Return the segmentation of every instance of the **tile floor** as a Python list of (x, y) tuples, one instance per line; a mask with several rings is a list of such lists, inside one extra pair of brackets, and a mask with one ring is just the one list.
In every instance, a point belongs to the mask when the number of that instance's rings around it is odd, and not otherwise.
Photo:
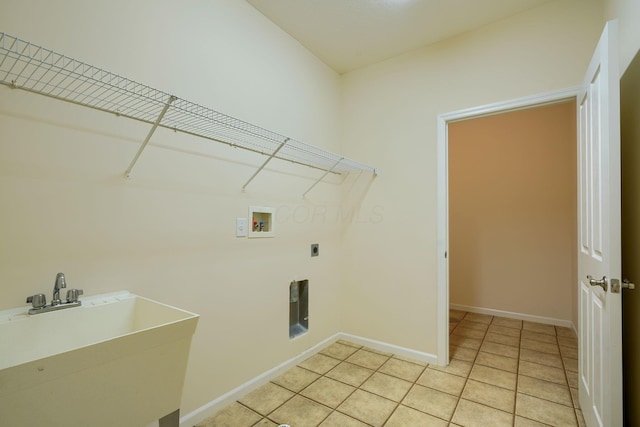
[(476, 426), (489, 427), (512, 426), (585, 426), (577, 400), (577, 338), (571, 329), (524, 321), (450, 310), (450, 365), (444, 368), (381, 352), (344, 341), (338, 341), (199, 424), (195, 427), (236, 427), (289, 425), (293, 427), (426, 426)]

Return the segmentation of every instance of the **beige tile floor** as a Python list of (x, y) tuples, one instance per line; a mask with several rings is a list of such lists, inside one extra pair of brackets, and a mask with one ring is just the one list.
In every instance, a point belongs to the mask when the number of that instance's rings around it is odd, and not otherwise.
[(585, 426), (577, 400), (577, 339), (571, 329), (524, 321), (450, 310), (450, 365), (444, 368), (381, 352), (344, 341), (338, 341), (199, 424), (195, 427), (236, 427), (289, 425), (293, 427), (338, 427), (381, 426), (395, 427), (428, 426), (476, 426), (489, 427), (512, 426)]

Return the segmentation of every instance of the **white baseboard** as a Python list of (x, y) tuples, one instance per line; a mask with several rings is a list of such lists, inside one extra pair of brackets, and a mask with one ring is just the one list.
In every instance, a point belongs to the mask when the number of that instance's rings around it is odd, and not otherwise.
[(378, 351), (390, 353), (428, 363), (437, 363), (437, 356), (403, 347), (345, 333), (337, 333), (296, 356), (269, 370), (219, 397), (186, 415), (180, 418), (180, 427), (191, 427), (207, 418), (256, 389), (274, 379), (289, 369), (297, 365), (312, 355), (341, 339), (371, 348)]
[(345, 333), (338, 333), (339, 339), (343, 339), (354, 343), (368, 347), (372, 349), (405, 357), (431, 364), (432, 363), (437, 363), (437, 356), (432, 354), (423, 352), (387, 343), (366, 338)]
[(219, 397), (186, 415), (180, 418), (180, 427), (191, 427), (205, 419), (254, 390), (267, 383), (312, 355), (320, 351), (334, 342), (341, 338), (339, 333), (324, 340), (296, 356), (265, 372)]
[(457, 310), (503, 317), (546, 324), (571, 328), (576, 332), (576, 328), (573, 322), (566, 320), (534, 315), (513, 312), (470, 306), (455, 304), (450, 304), (450, 308)]

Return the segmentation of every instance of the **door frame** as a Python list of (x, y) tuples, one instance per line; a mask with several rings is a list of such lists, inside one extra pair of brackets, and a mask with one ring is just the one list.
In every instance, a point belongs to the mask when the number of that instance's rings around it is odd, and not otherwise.
[(448, 257), (449, 243), (449, 223), (448, 212), (449, 200), (448, 177), (448, 125), (454, 122), (537, 107), (577, 99), (581, 87), (578, 86), (559, 90), (456, 111), (438, 115), (437, 158), (437, 283), (438, 297), (437, 306), (438, 338), (437, 365), (444, 366), (449, 365), (449, 261)]

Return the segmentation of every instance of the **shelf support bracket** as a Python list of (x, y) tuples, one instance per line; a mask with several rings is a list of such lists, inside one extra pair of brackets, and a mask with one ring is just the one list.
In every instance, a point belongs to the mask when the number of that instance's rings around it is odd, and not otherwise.
[(331, 168), (327, 169), (323, 175), (316, 181), (315, 180), (314, 184), (305, 191), (302, 196), (304, 198), (306, 195), (308, 193), (320, 182), (330, 173), (335, 169), (342, 160), (344, 160), (344, 157), (341, 157)]
[(290, 139), (291, 138), (286, 138), (274, 151), (264, 162), (254, 173), (242, 187), (242, 191), (245, 191), (246, 188), (252, 181), (264, 168), (277, 154), (284, 146)]
[(135, 156), (131, 162), (129, 166), (125, 172), (125, 177), (129, 178), (131, 172), (139, 158), (142, 153), (146, 147), (152, 136), (156, 130), (169, 108), (172, 102), (173, 102), (178, 98), (172, 95), (171, 95), (162, 110), (146, 137)]

